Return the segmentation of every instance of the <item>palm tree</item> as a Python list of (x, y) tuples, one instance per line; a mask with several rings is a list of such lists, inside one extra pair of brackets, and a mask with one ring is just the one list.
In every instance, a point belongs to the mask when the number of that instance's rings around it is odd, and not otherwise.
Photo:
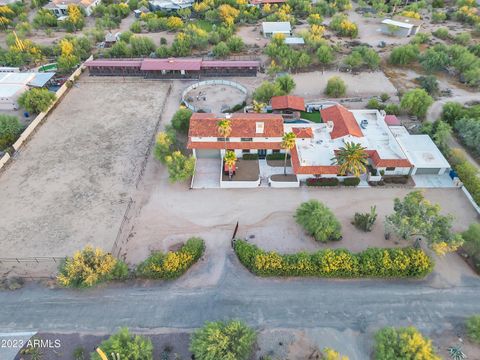
[(232, 131), (231, 122), (229, 119), (221, 119), (217, 124), (217, 130), (219, 135), (224, 138), (225, 150), (226, 152), (226, 143), (227, 139), (230, 135)]
[(264, 108), (265, 108), (266, 104), (262, 102), (258, 102), (255, 100), (253, 100), (252, 108), (255, 113), (262, 113)]
[(366, 152), (364, 147), (358, 144), (351, 142), (346, 142), (344, 147), (342, 147), (336, 152), (336, 156), (332, 159), (334, 165), (339, 165), (340, 169), (339, 174), (344, 175), (350, 174), (357, 177), (366, 172), (366, 165), (368, 165), (368, 155)]
[(287, 157), (289, 152), (294, 148), (296, 139), (296, 135), (292, 132), (288, 132), (290, 133), (285, 133), (282, 138), (281, 148), (285, 150), (284, 169), (284, 174), (286, 177), (286, 171)]
[(229, 180), (232, 180), (233, 170), (234, 167), (236, 163), (237, 159), (236, 155), (234, 151), (229, 150), (228, 152), (227, 150), (224, 157), (225, 165), (227, 165), (229, 172)]

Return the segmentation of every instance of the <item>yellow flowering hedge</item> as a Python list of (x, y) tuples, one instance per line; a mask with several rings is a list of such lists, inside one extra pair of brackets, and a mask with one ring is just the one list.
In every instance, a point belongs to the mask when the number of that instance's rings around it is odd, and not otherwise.
[(69, 287), (90, 287), (104, 281), (127, 278), (128, 272), (128, 266), (122, 261), (117, 259), (112, 255), (100, 249), (88, 246), (81, 251), (76, 252), (72, 257), (67, 257), (60, 266), (57, 280), (61, 285)]
[(256, 275), (265, 276), (312, 276), (338, 278), (377, 277), (392, 277), (396, 278), (403, 277), (424, 277), (432, 271), (434, 264), (432, 259), (422, 250), (411, 247), (401, 248), (370, 248), (359, 253), (352, 253), (344, 249), (326, 249), (311, 253), (302, 252), (294, 254), (279, 254), (275, 252), (267, 252), (243, 240), (236, 240), (234, 247), (236, 253), (241, 263)]
[(193, 237), (186, 242), (179, 251), (165, 253), (159, 252), (155, 252), (146, 259), (145, 261), (138, 265), (136, 272), (139, 277), (158, 279), (173, 279), (178, 277), (185, 273), (203, 254), (205, 249), (204, 241), (202, 239)]

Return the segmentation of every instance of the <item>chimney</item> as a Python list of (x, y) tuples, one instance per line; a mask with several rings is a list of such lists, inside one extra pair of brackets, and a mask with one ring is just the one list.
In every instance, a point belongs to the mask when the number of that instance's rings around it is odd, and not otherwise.
[(327, 126), (327, 130), (329, 133), (333, 132), (334, 126), (334, 125), (333, 121), (329, 120), (326, 125)]
[(225, 117), (226, 119), (230, 119), (231, 118), (231, 114), (229, 113), (225, 113)]
[(256, 122), (256, 133), (259, 134), (263, 134), (264, 132), (264, 122)]

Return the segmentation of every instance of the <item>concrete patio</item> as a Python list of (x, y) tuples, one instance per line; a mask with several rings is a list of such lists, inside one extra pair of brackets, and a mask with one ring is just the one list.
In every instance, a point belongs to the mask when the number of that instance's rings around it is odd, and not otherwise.
[(203, 189), (220, 188), (220, 181), (221, 159), (207, 158), (196, 158), (195, 174), (192, 183), (192, 189)]
[(412, 178), (415, 183), (415, 188), (454, 188), (459, 187), (455, 183), (451, 178), (448, 173), (441, 175), (412, 175)]

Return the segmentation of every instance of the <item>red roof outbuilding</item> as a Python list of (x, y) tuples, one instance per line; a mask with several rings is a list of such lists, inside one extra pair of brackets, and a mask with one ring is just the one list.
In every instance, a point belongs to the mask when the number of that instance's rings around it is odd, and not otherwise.
[(312, 128), (308, 127), (300, 127), (298, 128), (292, 128), (292, 132), (296, 135), (297, 138), (313, 138), (314, 136)]
[(275, 96), (271, 98), (271, 104), (272, 110), (287, 110), (285, 109), (300, 111), (305, 111), (305, 105), (304, 100), (302, 97), (287, 95), (282, 96)]
[(331, 138), (334, 139), (345, 136), (349, 135), (357, 137), (362, 137), (364, 136), (354, 116), (348, 109), (341, 105), (338, 104), (322, 110), (320, 112), (322, 120), (326, 123), (329, 121), (333, 121), (333, 130), (331, 134)]
[(384, 119), (387, 125), (390, 126), (400, 126), (401, 124), (400, 120), (394, 115), (386, 115)]
[(188, 71), (200, 71), (201, 67), (202, 61), (201, 59), (190, 59), (172, 58), (167, 59), (143, 59), (141, 66), (141, 70), (159, 71), (163, 70), (168, 71), (179, 71), (183, 70)]

